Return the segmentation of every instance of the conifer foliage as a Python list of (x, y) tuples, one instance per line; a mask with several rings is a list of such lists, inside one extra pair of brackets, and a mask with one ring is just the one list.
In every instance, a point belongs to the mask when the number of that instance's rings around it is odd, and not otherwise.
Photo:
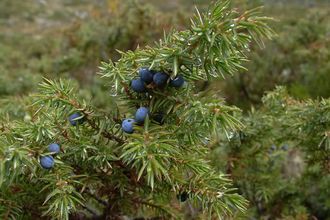
[[(196, 82), (214, 80), (236, 72), (241, 69), (251, 42), (255, 41), (260, 44), (263, 37), (271, 37), (272, 32), (266, 23), (269, 19), (258, 15), (261, 10), (255, 9), (240, 13), (230, 7), (230, 1), (217, 1), (205, 14), (198, 11), (191, 21), (191, 27), (183, 31), (173, 31), (153, 46), (121, 53), (122, 57), (116, 62), (102, 63), (100, 73), (106, 83), (111, 85), (108, 95), (112, 106), (112, 112), (105, 112), (90, 105), (88, 101), (84, 101), (69, 82), (44, 80), (40, 87), (39, 93), (33, 96), (33, 104), (27, 107), (32, 117), (24, 121), (4, 121), (1, 126), (0, 147), (0, 215), (2, 219), (21, 216), (38, 217), (42, 215), (58, 219), (68, 219), (75, 216), (82, 216), (103, 219), (118, 219), (124, 216), (134, 217), (139, 216), (145, 217), (182, 218), (183, 214), (179, 204), (186, 202), (201, 208), (206, 217), (222, 218), (242, 212), (246, 209), (247, 201), (235, 191), (228, 176), (215, 170), (206, 159), (209, 152), (207, 141), (213, 137), (227, 134), (241, 127), (241, 123), (235, 118), (236, 107), (227, 106), (222, 100), (212, 96), (205, 97), (198, 87)], [(54, 150), (49, 149), (52, 144), (56, 145)]]
[(231, 134), (230, 139), (223, 139), (219, 141), (220, 145), (215, 142), (212, 157), (216, 158), (214, 166), (229, 174), (241, 193), (249, 200), (250, 207), (247, 213), (251, 218), (264, 219), (268, 218), (275, 219), (327, 219), (330, 215), (330, 190), (330, 138), (329, 134), (330, 126), (330, 99), (312, 100), (297, 100), (290, 96), (286, 88), (278, 86), (274, 91), (267, 93), (263, 98), (263, 106), (257, 110), (253, 110), (240, 118), (245, 125), (244, 129)]

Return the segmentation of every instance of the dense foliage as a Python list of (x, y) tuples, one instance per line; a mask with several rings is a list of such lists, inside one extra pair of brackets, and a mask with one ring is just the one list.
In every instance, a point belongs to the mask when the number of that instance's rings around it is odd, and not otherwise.
[[(279, 87), (273, 92), (268, 93), (263, 99), (263, 107), (258, 110), (252, 110), (248, 116), (241, 117), (245, 128), (240, 131), (232, 134), (231, 138), (222, 140), (219, 144), (213, 142), (215, 166), (231, 175), (238, 189), (251, 203), (250, 215), (265, 218), (271, 216), (279, 218), (302, 219), (307, 219), (314, 215), (318, 219), (327, 219), (330, 215), (330, 189), (330, 166), (330, 138), (329, 134), (330, 124), (330, 99), (298, 101), (289, 96), (285, 88)], [(222, 158), (216, 161), (215, 158)]]
[[(240, 14), (229, 7), (229, 1), (215, 3), (207, 12), (202, 14), (197, 9), (197, 14), (191, 21), (190, 29), (178, 32), (174, 31), (167, 35), (156, 46), (123, 53), (117, 62), (102, 63), (101, 70), (103, 77), (108, 78), (111, 85), (109, 100), (113, 100), (111, 112), (105, 112), (78, 98), (72, 86), (67, 82), (46, 80), (40, 86), (40, 91), (32, 98), (34, 102), (30, 109), (30, 118), (26, 118), (25, 122), (8, 120), (2, 127), (0, 175), (3, 217), (26, 214), (38, 216), (42, 208), (42, 214), (61, 219), (67, 219), (85, 209), (95, 217), (115, 219), (124, 215), (133, 216), (150, 216), (179, 217), (180, 213), (172, 201), (177, 195), (182, 202), (188, 199), (196, 206), (200, 205), (206, 216), (229, 216), (245, 210), (247, 201), (235, 192), (228, 177), (212, 168), (206, 159), (208, 152), (205, 141), (211, 135), (220, 135), (239, 128), (240, 124), (232, 115), (237, 109), (226, 105), (221, 99), (201, 97), (194, 82), (219, 78), (243, 68), (242, 62), (246, 60), (245, 53), (253, 40), (260, 42), (262, 37), (270, 37), (272, 32), (265, 22), (269, 19), (258, 16), (259, 10), (253, 9)], [(130, 128), (132, 120), (121, 122), (127, 115), (132, 115), (136, 107), (147, 106), (151, 117), (146, 117), (144, 125), (134, 124), (134, 129)], [(157, 70), (153, 77), (153, 83), (147, 86), (140, 79), (136, 79), (138, 70), (146, 66), (151, 70)], [(175, 80), (180, 75), (186, 83), (184, 87)], [(94, 210), (89, 206), (93, 201), (101, 203)], [(151, 118), (160, 113), (163, 120)], [(134, 81), (139, 80), (140, 84), (136, 88)], [(169, 78), (173, 78), (170, 85), (166, 85)], [(54, 145), (62, 150), (51, 150)]]
[[(330, 165), (329, 38), (329, 9), (327, 1), (281, 1), (251, 0), (221, 1), (207, 11), (208, 0), (194, 0), (205, 13), (197, 12), (188, 30), (190, 13), (195, 9), (190, 0), (160, 1), (115, 0), (90, 2), (73, 0), (49, 1), (2, 0), (0, 6), (0, 219), (170, 219), (219, 219), (330, 219)], [(247, 10), (265, 3), (265, 13), (278, 21), (272, 24), (278, 37), (264, 43), (261, 38), (273, 35), (266, 23), (270, 19), (260, 16), (259, 9)], [(163, 29), (166, 33), (161, 41), (150, 43), (163, 36)]]

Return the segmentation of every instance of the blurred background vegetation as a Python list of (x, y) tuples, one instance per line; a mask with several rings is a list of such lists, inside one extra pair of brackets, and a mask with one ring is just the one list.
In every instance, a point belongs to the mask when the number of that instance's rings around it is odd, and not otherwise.
[[(103, 81), (97, 75), (100, 62), (119, 58), (118, 50), (133, 50), (139, 46), (151, 45), (171, 29), (181, 29), (189, 24), (189, 18), (194, 11), (195, 5), (202, 9), (213, 1), (207, 0), (169, 0), (165, 1), (153, 0), (96, 0), (92, 1), (84, 0), (0, 0), (0, 116), (7, 115), (18, 118), (28, 117), (23, 107), (30, 102), (23, 96), (35, 91), (42, 77), (53, 78), (71, 78), (81, 89), (79, 94), (92, 100), (93, 104), (100, 107), (111, 109), (110, 100), (104, 95), (107, 91)], [(246, 114), (252, 108), (258, 108), (262, 103), (262, 97), (266, 91), (274, 90), (278, 84), (286, 86), (285, 95), (294, 97), (296, 101), (309, 98), (330, 98), (330, 0), (232, 0), (237, 10), (264, 5), (264, 14), (274, 18), (272, 25), (277, 34), (274, 40), (266, 42), (262, 49), (255, 45), (249, 56), (250, 61), (245, 65), (248, 70), (209, 85), (210, 89), (222, 96), (231, 104), (239, 106)], [(329, 177), (324, 176), (320, 188), (317, 192), (305, 189), (319, 180), (312, 177), (318, 168), (311, 166), (304, 179), (309, 181), (299, 182), (285, 177), (282, 164), (288, 163), (287, 154), (299, 159), (299, 151), (278, 151), (264, 160), (264, 154), (272, 143), (293, 146), (296, 140), (282, 135), (284, 127), (288, 122), (284, 114), (291, 109), (285, 109), (280, 113), (272, 113), (274, 106), (265, 106), (242, 119), (247, 126), (246, 146), (265, 145), (264, 151), (258, 154), (263, 160), (250, 164), (244, 160), (245, 153), (241, 155), (235, 153), (238, 146), (235, 142), (224, 144), (225, 148), (215, 148), (214, 161), (220, 170), (227, 164), (218, 163), (219, 157), (226, 161), (232, 158), (241, 158), (240, 165), (245, 167), (233, 169), (230, 173), (237, 177), (235, 183), (250, 201), (253, 206), (250, 212), (279, 213), (278, 200), (285, 198), (288, 204), (283, 212), (290, 213), (290, 207), (296, 206), (295, 219), (306, 219), (302, 213), (310, 212), (324, 220), (329, 214), (330, 201), (326, 194), (322, 197), (316, 197), (330, 187)], [(268, 117), (273, 119), (274, 115), (280, 119), (281, 123), (265, 121)], [(245, 189), (247, 182), (251, 183), (251, 177), (255, 182), (254, 188)], [(266, 180), (264, 174), (268, 173), (274, 176)], [(267, 205), (260, 205), (261, 200), (265, 200)], [(303, 204), (307, 197), (310, 204)], [(250, 159), (256, 152), (251, 151)], [(264, 194), (258, 196), (258, 191)], [(306, 211), (309, 207), (313, 211)], [(299, 175), (300, 171), (294, 172)]]
[[(21, 95), (33, 91), (43, 76), (50, 78), (64, 77), (76, 79), (84, 87), (89, 87), (98, 84), (96, 75), (100, 62), (110, 59), (118, 59), (119, 55), (116, 50), (131, 50), (139, 46), (149, 45), (162, 36), (164, 30), (168, 32), (171, 28), (180, 29), (189, 23), (189, 17), (194, 11), (195, 4), (201, 8), (211, 2), (210, 0), (171, 0), (167, 1), (145, 0), (138, 1), (102, 0), (89, 1), (85, 0), (60, 0), (56, 1), (42, 0), (1, 0), (0, 8), (0, 96)], [(328, 1), (296, 0), (286, 1), (254, 0), (234, 0), (233, 4), (240, 10), (254, 6), (265, 5), (265, 15), (274, 17), (275, 21), (272, 25), (278, 34), (276, 40), (265, 42), (265, 49), (260, 49), (256, 46), (250, 57), (251, 61), (246, 64), (248, 71), (237, 74), (234, 77), (214, 84), (227, 99), (227, 101), (245, 109), (260, 103), (261, 97), (265, 91), (271, 90), (277, 85), (288, 85), (289, 93), (298, 98), (315, 97), (328, 97), (330, 93), (330, 82), (329, 78), (330, 66), (330, 9)]]

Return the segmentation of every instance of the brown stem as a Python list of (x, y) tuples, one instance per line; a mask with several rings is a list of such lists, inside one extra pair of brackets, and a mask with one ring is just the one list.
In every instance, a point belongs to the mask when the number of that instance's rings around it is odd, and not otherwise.
[(94, 216), (98, 216), (98, 214), (92, 209), (87, 206), (83, 206), (84, 210), (85, 209)]
[(106, 206), (110, 205), (105, 201), (99, 198), (95, 195), (93, 194), (88, 190), (86, 190), (86, 193), (93, 198), (98, 202), (103, 205)]
[[(102, 131), (101, 134), (106, 138), (110, 140), (114, 140), (114, 141), (118, 142), (119, 145), (123, 145), (125, 142), (125, 140), (124, 140), (119, 137), (117, 137), (117, 136), (106, 131)], [(100, 128), (96, 125), (94, 121), (90, 120), (87, 116), (88, 115), (87, 113), (83, 111), (83, 114), (86, 115), (86, 119), (89, 125), (95, 130), (100, 130)]]
[(131, 99), (135, 99), (131, 92), (130, 91), (127, 84), (123, 82), (121, 82), (122, 85), (124, 89), (127, 96)]
[(144, 205), (155, 208), (156, 209), (161, 210), (165, 213), (172, 214), (168, 211), (167, 210), (167, 209), (159, 205), (155, 204), (145, 201), (144, 201), (140, 199), (136, 198), (134, 199), (133, 197), (132, 202)]

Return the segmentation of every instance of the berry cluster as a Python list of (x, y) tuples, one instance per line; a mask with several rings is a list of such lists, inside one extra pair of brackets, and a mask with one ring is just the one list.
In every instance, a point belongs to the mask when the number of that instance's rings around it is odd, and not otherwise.
[(141, 68), (139, 71), (139, 78), (133, 79), (131, 82), (131, 86), (132, 90), (138, 93), (142, 93), (147, 92), (147, 88), (151, 88), (153, 86), (149, 86), (152, 84), (157, 87), (159, 88), (163, 88), (169, 83), (170, 86), (175, 88), (179, 88), (183, 86), (184, 82), (184, 78), (180, 75), (179, 75), (174, 79), (170, 79), (169, 75), (167, 73), (154, 71), (147, 68)]
[[(148, 89), (155, 88), (159, 88), (164, 89), (168, 84), (170, 87), (179, 88), (183, 86), (185, 82), (183, 76), (179, 75), (175, 78), (171, 80), (167, 73), (163, 72), (158, 72), (151, 70), (147, 68), (141, 68), (139, 71), (139, 77), (132, 80), (130, 85), (132, 90), (138, 93), (143, 93), (148, 92)], [(147, 117), (151, 115), (148, 107), (141, 107), (137, 109), (134, 120), (133, 118), (125, 119), (122, 123), (122, 129), (125, 133), (132, 134), (134, 131), (134, 124), (142, 125)], [(159, 112), (152, 114), (152, 119), (160, 124), (163, 124), (164, 115), (163, 113)]]
[(181, 202), (185, 202), (189, 197), (189, 193), (185, 191), (181, 193), (180, 192), (177, 196), (177, 199)]
[(282, 145), (280, 148), (276, 148), (278, 147), (274, 144), (269, 148), (268, 153), (271, 154), (278, 150), (287, 151), (289, 150), (289, 145), (287, 144)]
[[(55, 155), (60, 153), (60, 145), (57, 143), (53, 143), (48, 146), (48, 150), (52, 155), (40, 156), (40, 164), (42, 167), (43, 168), (48, 170), (54, 167), (55, 163), (53, 155)], [(70, 115), (68, 119), (70, 123), (72, 126), (76, 126), (81, 124), (84, 122), (84, 118), (82, 114), (81, 116), (81, 113), (77, 112), (71, 115)]]
[[(47, 155), (45, 156), (41, 156), (40, 159), (40, 165), (45, 169), (49, 169), (53, 168), (54, 164), (55, 164), (54, 157), (51, 155)], [(60, 153), (60, 145), (56, 143), (53, 143), (48, 146), (48, 151), (51, 153), (56, 155), (56, 154)]]

